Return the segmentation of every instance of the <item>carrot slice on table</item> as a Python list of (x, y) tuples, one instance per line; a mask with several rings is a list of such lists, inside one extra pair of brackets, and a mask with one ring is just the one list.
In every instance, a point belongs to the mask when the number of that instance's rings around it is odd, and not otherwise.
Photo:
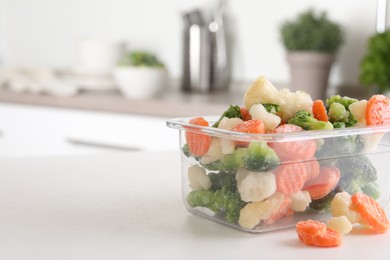
[[(247, 120), (249, 121), (244, 121), (244, 122), (233, 127), (232, 131), (247, 133), (254, 134), (264, 134), (265, 132), (265, 128), (264, 124), (262, 120)], [(236, 141), (236, 145), (240, 146), (244, 146), (248, 145), (248, 142), (240, 141)]]
[(301, 221), (296, 224), (296, 228), (298, 235), (300, 234), (313, 236), (317, 235), (321, 235), (325, 233), (327, 228), (325, 224), (317, 221), (312, 220), (309, 220), (305, 221)]
[(390, 224), (385, 212), (383, 208), (372, 198), (367, 195), (360, 192), (356, 192), (351, 198), (352, 202), (351, 209), (357, 212), (361, 215), (363, 222), (373, 227), (374, 230), (379, 233), (383, 233), (390, 229)]
[[(191, 154), (195, 156), (201, 156), (205, 155), (208, 151), (210, 147), (211, 143), (211, 136), (205, 134), (197, 133), (198, 129), (192, 129), (193, 130), (191, 131), (186, 131), (185, 134), (186, 141), (188, 145)], [(208, 122), (203, 118), (202, 117), (198, 117), (190, 120), (189, 121), (190, 124), (202, 126), (209, 126)], [(187, 130), (192, 128), (188, 127), (187, 126)]]
[[(269, 146), (275, 150), (281, 161), (307, 160), (313, 157), (316, 151), (316, 144), (315, 140), (301, 140), (303, 141), (283, 142), (269, 142)], [(304, 130), (300, 127), (295, 125), (289, 124), (285, 124), (280, 126), (275, 129), (274, 133), (280, 133), (299, 132)]]
[(305, 185), (302, 189), (308, 191), (312, 200), (316, 200), (324, 197), (328, 194), (334, 189), (335, 189), (340, 179), (340, 172), (338, 168), (334, 167), (321, 167), (319, 176), (305, 183)]
[(284, 194), (284, 195), (289, 196), (298, 191), (302, 189), (307, 179), (307, 173), (304, 164), (300, 163), (289, 163), (287, 164), (283, 164), (277, 167), (275, 171), (276, 183), (277, 191)]
[(386, 125), (390, 124), (390, 99), (387, 97), (383, 95), (374, 95), (369, 99), (367, 103), (366, 112), (365, 116), (367, 125)]
[(324, 104), (322, 100), (315, 100), (313, 103), (312, 111), (314, 116), (316, 119), (322, 121), (327, 122), (329, 121), (326, 109)]
[(338, 232), (332, 229), (326, 228), (326, 225), (320, 222), (311, 220), (301, 221), (296, 224), (296, 231), (300, 240), (305, 244), (314, 246), (323, 247), (334, 247), (342, 245), (342, 235)]
[(244, 107), (241, 107), (240, 110), (242, 119), (245, 121), (251, 120), (252, 118), (250, 114), (248, 109)]

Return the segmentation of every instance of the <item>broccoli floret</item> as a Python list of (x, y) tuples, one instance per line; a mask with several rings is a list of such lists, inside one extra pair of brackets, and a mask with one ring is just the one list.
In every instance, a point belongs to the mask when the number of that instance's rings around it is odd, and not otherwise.
[(245, 163), (245, 157), (247, 153), (247, 148), (238, 148), (231, 154), (225, 155), (220, 159), (214, 162), (207, 164), (202, 164), (202, 166), (208, 170), (213, 171), (219, 171), (231, 173), (235, 173), (239, 167), (244, 167)]
[(347, 122), (349, 117), (350, 113), (342, 104), (335, 102), (336, 103), (332, 103), (329, 108), (329, 120), (332, 122)]
[(369, 196), (376, 200), (380, 197), (381, 191), (380, 193), (380, 188), (378, 184), (379, 183), (374, 182), (370, 182), (372, 183), (369, 183), (363, 187), (361, 188), (363, 192), (364, 193)]
[(335, 122), (334, 121), (333, 126), (335, 129), (341, 128), (345, 128), (346, 126), (345, 122)]
[(329, 109), (329, 121), (333, 123), (334, 128), (352, 127), (353, 126), (357, 123), (357, 121), (353, 116), (342, 104), (338, 103), (334, 102), (336, 103), (332, 103)]
[(213, 191), (220, 190), (218, 189), (223, 189), (231, 191), (236, 191), (237, 189), (237, 183), (234, 174), (231, 174), (223, 172), (218, 172), (220, 173), (209, 173), (209, 177), (212, 184), (211, 189)]
[(364, 155), (355, 155), (357, 156), (346, 157), (338, 160), (336, 164), (340, 171), (341, 175), (339, 183), (342, 188), (349, 193), (353, 194), (358, 191), (362, 191), (362, 188), (372, 182), (376, 181), (377, 177), (377, 170), (372, 164), (368, 157)]
[(330, 205), (333, 199), (337, 193), (343, 191), (338, 187), (336, 187), (336, 188), (323, 198), (317, 200), (313, 200), (309, 205), (310, 208), (321, 211), (324, 210), (326, 210), (330, 208)]
[(199, 207), (197, 206), (209, 208), (211, 210), (215, 212), (219, 212), (219, 206), (215, 204), (213, 195), (215, 193), (209, 190), (193, 190), (188, 194), (187, 199), (188, 202), (191, 207)]
[(195, 156), (192, 155), (189, 149), (189, 148), (188, 144), (186, 144), (182, 147), (181, 151), (182, 149), (183, 154), (187, 157), (191, 157), (195, 159), (197, 161), (199, 161), (201, 157)]
[(342, 97), (339, 95), (335, 95), (330, 97), (326, 100), (327, 108), (330, 108), (333, 103), (338, 103), (344, 106), (346, 110), (350, 111), (349, 110), (349, 105), (353, 103), (358, 101), (358, 100), (353, 98), (347, 97), (346, 96)]
[(247, 170), (260, 172), (267, 171), (273, 169), (279, 165), (279, 159), (275, 151), (271, 148), (264, 142), (251, 142), (248, 148), (248, 152), (245, 158), (245, 167)]
[(218, 127), (220, 122), (224, 117), (231, 118), (238, 118), (242, 119), (241, 109), (240, 106), (236, 105), (230, 105), (228, 109), (224, 112), (218, 120), (218, 121), (213, 124), (212, 127)]
[(187, 199), (188, 202), (191, 207), (205, 207), (217, 213), (226, 213), (226, 220), (230, 223), (236, 223), (239, 218), (240, 209), (244, 207), (246, 203), (242, 201), (239, 194), (237, 190), (237, 184), (234, 175), (228, 174), (222, 172), (217, 174), (213, 173), (209, 174), (212, 184), (211, 190), (195, 190), (189, 193)]
[(341, 156), (347, 156), (360, 153), (364, 148), (364, 144), (358, 135), (350, 135), (348, 136), (332, 137), (324, 139), (325, 141), (324, 143), (316, 153), (316, 157), (321, 160), (322, 159), (337, 158)]
[(314, 118), (309, 112), (303, 110), (299, 110), (301, 111), (296, 112), (292, 118), (288, 120), (288, 124), (293, 124), (301, 127), (305, 130), (331, 130), (333, 129), (333, 125), (329, 122), (320, 121)]
[(188, 144), (185, 144), (182, 148), (182, 150), (183, 154), (187, 157), (190, 157), (191, 156)]
[(276, 104), (262, 104), (268, 113), (276, 114), (281, 111), (280, 108), (280, 106)]

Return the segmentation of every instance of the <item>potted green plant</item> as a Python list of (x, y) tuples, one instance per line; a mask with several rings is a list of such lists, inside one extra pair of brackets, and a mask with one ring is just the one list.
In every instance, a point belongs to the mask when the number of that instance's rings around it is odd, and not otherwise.
[(344, 41), (344, 33), (342, 28), (339, 24), (332, 21), (328, 18), (326, 12), (322, 12), (317, 15), (312, 8), (299, 14), (295, 20), (283, 22), (280, 31), (283, 44), (287, 51), (287, 60), (290, 66), (291, 87), (296, 90), (301, 89), (312, 95), (313, 98), (325, 98), (331, 66), (335, 60), (336, 53)]
[(142, 51), (135, 51), (130, 53), (126, 53), (119, 61), (113, 72), (114, 79), (120, 91), (127, 97), (137, 99), (141, 99), (153, 97), (163, 90), (167, 83), (168, 74), (163, 63), (158, 60), (156, 56), (148, 52)]
[(370, 37), (368, 41), (368, 48), (367, 52), (363, 58), (360, 67), (360, 74), (359, 78), (361, 83), (365, 86), (370, 87), (372, 94), (376, 93), (389, 94), (390, 90), (390, 29), (382, 33), (378, 33)]

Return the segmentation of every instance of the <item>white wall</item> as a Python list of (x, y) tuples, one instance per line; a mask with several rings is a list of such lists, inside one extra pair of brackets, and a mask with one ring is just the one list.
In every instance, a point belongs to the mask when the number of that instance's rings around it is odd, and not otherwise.
[[(4, 64), (32, 64), (45, 65), (61, 68), (71, 65), (74, 59), (74, 50), (77, 39), (83, 36), (101, 36), (126, 39), (131, 49), (140, 48), (155, 52), (167, 65), (173, 78), (181, 75), (181, 34), (182, 24), (180, 12), (192, 6), (201, 5), (206, 0), (98, 0), (0, 0), (0, 57)], [(347, 33), (347, 38), (338, 58), (338, 62), (332, 73), (331, 82), (335, 84), (357, 84), (359, 62), (364, 52), (367, 38), (375, 31), (376, 9), (376, 0), (330, 0), (326, 1), (312, 0), (281, 0), (265, 1), (229, 0), (227, 12), (229, 29), (233, 39), (233, 79), (251, 81), (260, 74), (265, 74), (273, 81), (288, 82), (288, 68), (285, 61), (285, 52), (280, 42), (278, 30), (280, 25), (285, 19), (294, 17), (297, 13), (309, 7), (315, 7), (329, 12), (329, 16), (344, 25)]]

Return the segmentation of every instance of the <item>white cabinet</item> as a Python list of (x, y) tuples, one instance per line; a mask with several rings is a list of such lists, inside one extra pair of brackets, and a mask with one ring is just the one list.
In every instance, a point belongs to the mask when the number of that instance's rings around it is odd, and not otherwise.
[[(0, 156), (26, 156), (72, 154), (104, 153), (121, 150), (104, 148), (103, 146), (144, 150), (171, 150), (178, 149), (178, 133), (172, 129), (167, 128), (165, 124), (166, 118), (139, 116), (76, 110), (58, 109), (53, 108), (15, 105), (0, 103)], [(102, 146), (95, 146), (85, 145), (85, 144), (101, 144)], [(84, 144), (84, 145), (69, 142), (73, 140)]]

